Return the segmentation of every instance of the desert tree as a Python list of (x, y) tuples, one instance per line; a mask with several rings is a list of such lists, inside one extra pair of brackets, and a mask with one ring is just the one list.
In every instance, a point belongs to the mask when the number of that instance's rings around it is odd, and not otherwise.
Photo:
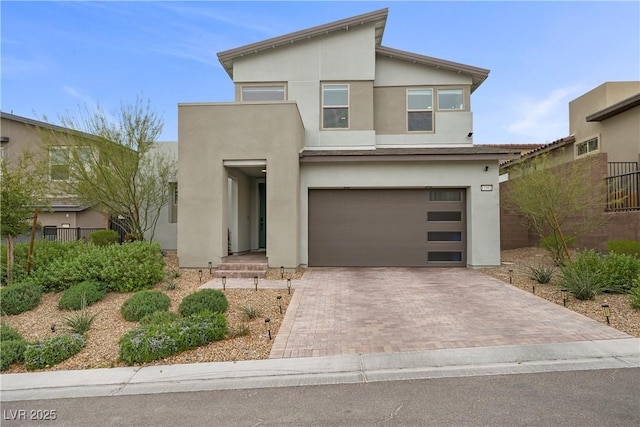
[(8, 284), (12, 282), (14, 266), (14, 258), (13, 241), (15, 237), (23, 235), (32, 227), (34, 218), (37, 217), (37, 210), (48, 205), (48, 197), (47, 185), (48, 181), (47, 168), (47, 162), (43, 156), (26, 149), (11, 165), (5, 157), (0, 162), (0, 234), (6, 241), (6, 279)]
[(545, 153), (535, 157), (519, 160), (508, 168), (510, 179), (502, 195), (507, 209), (524, 217), (529, 225), (558, 264), (562, 264), (566, 259), (571, 260), (569, 246), (576, 238), (602, 228), (606, 221), (605, 210), (607, 199), (605, 179), (594, 172), (595, 156), (566, 163), (559, 163), (558, 158)]
[(61, 125), (70, 130), (63, 134), (46, 131), (43, 137), (52, 155), (59, 157), (57, 171), (52, 164), (51, 175), (59, 174), (60, 184), (68, 194), (72, 194), (81, 202), (101, 212), (120, 224), (130, 240), (143, 240), (146, 233), (152, 240), (162, 207), (170, 201), (170, 183), (176, 180), (177, 164), (173, 156), (158, 149), (157, 139), (163, 129), (163, 120), (147, 101), (138, 96), (132, 104), (121, 103), (119, 110), (110, 115), (101, 106), (91, 109), (85, 105), (80, 107), (78, 116), (67, 114), (59, 118)]

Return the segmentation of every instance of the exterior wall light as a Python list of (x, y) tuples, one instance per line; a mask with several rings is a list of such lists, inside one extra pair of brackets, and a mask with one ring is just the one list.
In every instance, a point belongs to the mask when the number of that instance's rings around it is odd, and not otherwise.
[(567, 305), (568, 293), (567, 289), (563, 288), (562, 287), (561, 291), (563, 303), (563, 306), (566, 307)]
[(610, 308), (609, 304), (605, 303), (606, 304), (602, 304), (603, 315), (605, 316), (606, 320), (608, 325), (610, 325), (610, 317), (611, 313), (610, 312)]

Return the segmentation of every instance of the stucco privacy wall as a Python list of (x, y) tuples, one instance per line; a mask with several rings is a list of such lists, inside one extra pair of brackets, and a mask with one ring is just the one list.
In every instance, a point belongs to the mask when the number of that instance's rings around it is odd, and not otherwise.
[[(375, 29), (372, 23), (360, 26), (352, 27), (347, 31), (339, 31), (288, 45), (285, 49), (274, 49), (235, 59), (233, 66), (233, 79), (236, 84), (258, 82), (287, 82), (288, 100), (297, 102), (306, 129), (305, 142), (306, 147), (316, 147), (375, 146), (375, 135), (373, 131), (373, 88), (372, 83), (375, 77)], [(336, 82), (352, 84), (351, 101), (352, 112), (368, 111), (368, 117), (351, 116), (350, 131), (336, 131), (320, 132), (321, 82), (331, 83)]]
[[(300, 230), (301, 240), (299, 257), (302, 264), (308, 264), (308, 190), (316, 188), (417, 188), (434, 187), (467, 188), (467, 264), (472, 267), (493, 266), (500, 264), (500, 234), (499, 223), (494, 219), (499, 217), (499, 193), (498, 178), (496, 173), (497, 161), (486, 161), (466, 161), (364, 162), (317, 163), (301, 163), (300, 210)], [(481, 185), (493, 185), (493, 191), (481, 191)], [(490, 171), (485, 172), (485, 166), (489, 166)]]
[(227, 253), (228, 203), (228, 172), (222, 163), (226, 160), (265, 160), (267, 167), (266, 181), (267, 191), (267, 243), (270, 265), (294, 268), (299, 265), (298, 233), (299, 203), (295, 196), (299, 191), (299, 152), (303, 145), (304, 129), (296, 104), (291, 102), (258, 104), (178, 104), (179, 122), (179, 152), (180, 164), (178, 181), (180, 197), (178, 232), (178, 248), (181, 267), (204, 267), (211, 260), (216, 267)]

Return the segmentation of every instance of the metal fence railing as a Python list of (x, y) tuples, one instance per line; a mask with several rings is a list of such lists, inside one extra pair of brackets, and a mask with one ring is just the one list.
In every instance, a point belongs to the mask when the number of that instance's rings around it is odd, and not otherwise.
[(81, 240), (87, 242), (89, 234), (96, 231), (103, 230), (105, 228), (87, 228), (75, 227), (71, 228), (67, 227), (45, 226), (43, 228), (43, 238), (47, 240), (66, 242), (77, 240)]
[(638, 162), (608, 162), (608, 177), (613, 177), (634, 172), (638, 172)]
[(607, 177), (607, 211), (625, 211), (640, 210), (640, 172), (636, 171), (635, 172), (625, 173)]

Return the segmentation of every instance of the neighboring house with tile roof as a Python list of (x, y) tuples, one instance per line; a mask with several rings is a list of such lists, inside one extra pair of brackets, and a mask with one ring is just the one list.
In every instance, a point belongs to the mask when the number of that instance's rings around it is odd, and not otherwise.
[(471, 95), (489, 75), (489, 70), (386, 47), (381, 44), (389, 10), (383, 9), (218, 53), (219, 60), (236, 87), (234, 103), (180, 103), (178, 109), (179, 192), (180, 196), (177, 237), (178, 254), (181, 267), (218, 266), (227, 255), (263, 250), (271, 267), (291, 269), (301, 266), (491, 266), (500, 264), (498, 161), (519, 156), (520, 150), (473, 145)]
[[(64, 181), (69, 166), (65, 161), (64, 151), (65, 147), (61, 146), (52, 151), (48, 151), (42, 140), (42, 135), (39, 129), (62, 135), (68, 133), (69, 129), (44, 122), (6, 113), (1, 111), (0, 116), (1, 121), (0, 130), (1, 135), (0, 150), (0, 157), (5, 159), (9, 166), (15, 163), (22, 153), (26, 150), (36, 153), (43, 153), (48, 156), (50, 184), (54, 190), (59, 187), (58, 182)], [(60, 194), (53, 190), (47, 209), (41, 209), (38, 216), (38, 221), (43, 227), (41, 231), (50, 238), (59, 238), (64, 240), (77, 239), (86, 239), (88, 233), (96, 229), (106, 229), (109, 224), (108, 218), (99, 212), (81, 203), (72, 195)]]
[[(577, 246), (604, 250), (606, 241), (620, 239), (640, 240), (640, 81), (626, 82), (607, 82), (578, 97), (569, 103), (569, 136), (562, 138), (523, 154), (519, 161), (526, 161), (546, 153), (553, 156), (555, 167), (565, 168), (582, 159), (591, 159), (591, 183), (607, 182), (602, 191), (606, 192), (607, 203), (599, 208), (606, 214), (607, 222), (604, 227), (577, 240)], [(537, 239), (529, 231), (523, 219), (502, 209), (501, 231), (502, 249), (528, 246), (535, 244)], [(501, 164), (501, 192), (509, 191), (508, 173), (515, 160)]]

